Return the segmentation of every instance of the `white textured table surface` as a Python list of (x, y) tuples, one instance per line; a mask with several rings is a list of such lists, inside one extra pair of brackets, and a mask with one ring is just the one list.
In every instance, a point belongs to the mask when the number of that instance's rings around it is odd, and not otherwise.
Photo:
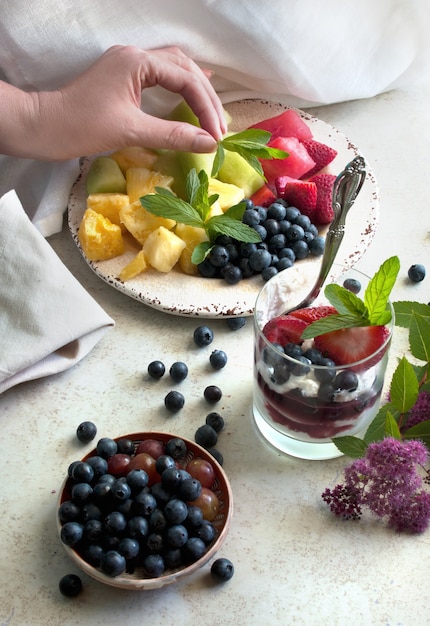
[[(297, 460), (280, 455), (263, 442), (255, 430), (251, 414), (252, 388), (252, 320), (238, 332), (230, 331), (223, 320), (209, 322), (216, 335), (212, 347), (197, 350), (192, 341), (193, 330), (200, 322), (159, 313), (113, 290), (90, 272), (66, 231), (50, 239), (55, 250), (79, 280), (116, 321), (116, 326), (79, 365), (64, 374), (20, 386), (0, 396), (1, 439), (0, 538), (2, 561), (0, 572), (0, 625), (5, 626), (136, 625), (233, 624), (237, 625), (398, 625), (423, 626), (430, 623), (429, 606), (430, 531), (420, 536), (397, 535), (369, 517), (359, 522), (342, 522), (331, 515), (319, 496), (326, 486), (333, 486), (341, 477), (345, 459), (317, 462)], [(58, 591), (58, 581), (65, 573), (78, 572), (65, 554), (56, 532), (55, 511), (58, 491), (68, 464), (93, 446), (80, 446), (74, 437), (77, 424), (88, 419), (98, 424), (98, 437), (152, 429), (178, 433), (190, 439), (209, 411), (201, 396), (205, 385), (218, 383), (225, 395), (217, 408), (227, 419), (219, 443), (234, 493), (234, 513), (231, 529), (220, 555), (232, 559), (236, 576), (226, 585), (215, 586), (209, 581), (209, 567), (181, 583), (151, 592), (124, 592), (105, 587), (83, 575), (84, 592), (75, 599), (64, 598)], [(380, 225), (372, 245), (358, 267), (372, 274), (383, 260), (394, 253), (400, 256), (403, 278), (412, 262), (422, 262), (430, 268), (429, 248), (430, 88), (404, 92), (392, 92), (372, 99), (312, 109), (311, 113), (338, 128), (359, 146), (373, 168), (380, 187), (381, 203)], [(144, 376), (148, 362), (159, 357), (167, 364), (179, 359), (188, 362), (190, 377), (181, 384), (186, 398), (185, 408), (173, 418), (166, 415), (162, 400), (170, 386), (167, 378), (151, 385)], [(430, 274), (423, 283), (415, 286), (400, 278), (393, 299), (430, 300)], [(228, 367), (216, 373), (208, 371), (207, 356), (214, 347), (223, 348), (229, 355)], [(405, 350), (404, 336), (399, 335), (393, 347), (394, 358)]]

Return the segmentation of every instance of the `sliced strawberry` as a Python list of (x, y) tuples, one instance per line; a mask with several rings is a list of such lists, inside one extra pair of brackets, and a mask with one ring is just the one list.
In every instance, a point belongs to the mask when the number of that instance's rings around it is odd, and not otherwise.
[(271, 188), (266, 184), (259, 188), (251, 197), (252, 202), (253, 201), (254, 205), (259, 206), (267, 207), (277, 199)]
[(311, 158), (315, 161), (315, 165), (313, 169), (306, 173), (306, 178), (309, 178), (315, 175), (334, 160), (337, 155), (337, 151), (333, 148), (325, 144), (312, 139), (301, 140)]
[(294, 206), (300, 210), (302, 214), (307, 215), (313, 222), (317, 199), (317, 188), (315, 183), (296, 179), (286, 176), (276, 178), (275, 182), (275, 186), (277, 190), (278, 196), (284, 199), (292, 206)]
[[(314, 341), (315, 347), (321, 351), (323, 355), (331, 359), (338, 365), (345, 365), (352, 364), (367, 358), (378, 351), (387, 339), (389, 332), (386, 326), (367, 326), (365, 327), (347, 328), (334, 331), (315, 337)], [(384, 351), (380, 351), (371, 361), (356, 367), (353, 369), (367, 369), (382, 358)]]
[(332, 315), (337, 314), (337, 310), (333, 306), (327, 305), (322, 306), (309, 307), (301, 309), (296, 310), (289, 313), (290, 316), (294, 316), (306, 322), (309, 324), (322, 318)]
[(263, 334), (271, 343), (275, 343), (284, 346), (289, 343), (295, 343), (300, 344), (302, 341), (301, 336), (308, 323), (296, 317), (289, 315), (281, 315), (267, 322), (263, 330)]
[(314, 223), (317, 225), (328, 224), (333, 220), (334, 214), (332, 204), (332, 200), (333, 186), (337, 176), (330, 174), (318, 174), (309, 179), (309, 182), (315, 183), (317, 188), (317, 198), (314, 216)]

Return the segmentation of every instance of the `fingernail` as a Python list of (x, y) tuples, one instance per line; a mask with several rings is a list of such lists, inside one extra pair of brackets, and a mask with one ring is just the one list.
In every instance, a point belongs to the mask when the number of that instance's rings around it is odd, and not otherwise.
[(212, 136), (207, 133), (203, 133), (195, 135), (192, 146), (192, 152), (213, 152), (216, 148), (217, 142)]

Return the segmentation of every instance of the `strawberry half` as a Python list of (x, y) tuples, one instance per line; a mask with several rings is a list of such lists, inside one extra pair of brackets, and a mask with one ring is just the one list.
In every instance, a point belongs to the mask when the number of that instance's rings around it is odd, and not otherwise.
[(308, 323), (298, 318), (291, 315), (282, 315), (270, 320), (265, 326), (263, 330), (263, 333), (270, 342), (284, 346), (289, 343), (293, 343), (300, 344), (302, 341), (301, 336)]
[(287, 176), (280, 176), (275, 181), (275, 186), (279, 197), (285, 199), (290, 205), (298, 208), (301, 212), (303, 214), (307, 216), (313, 221), (317, 199), (317, 188), (315, 183), (292, 178)]
[(366, 326), (362, 327), (346, 328), (334, 331), (315, 337), (314, 341), (315, 347), (321, 351), (325, 357), (332, 359), (336, 365), (345, 365), (352, 364), (367, 358), (376, 352), (375, 357), (371, 361), (356, 367), (353, 369), (360, 370), (364, 370), (375, 364), (382, 358), (384, 351), (377, 352), (388, 338), (389, 331), (386, 326)]
[(301, 309), (296, 310), (289, 313), (290, 316), (296, 317), (304, 321), (308, 324), (310, 324), (320, 319), (328, 316), (337, 314), (337, 310), (333, 306), (327, 305), (320, 305), (322, 306), (309, 307)]
[(325, 167), (332, 162), (337, 155), (337, 151), (333, 148), (323, 143), (311, 139), (302, 140), (302, 145), (304, 145), (310, 156), (315, 161), (315, 165), (310, 171), (305, 174), (306, 178), (312, 177)]
[(330, 174), (318, 174), (309, 179), (309, 182), (315, 183), (317, 188), (317, 199), (314, 217), (314, 223), (318, 225), (327, 224), (331, 223), (334, 217), (334, 214), (332, 204), (332, 200), (333, 186), (337, 176)]

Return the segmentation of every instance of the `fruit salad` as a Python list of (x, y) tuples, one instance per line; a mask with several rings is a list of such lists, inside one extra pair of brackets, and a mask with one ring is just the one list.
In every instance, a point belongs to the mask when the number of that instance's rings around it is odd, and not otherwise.
[[(254, 410), (279, 432), (304, 442), (323, 443), (341, 435), (351, 435), (363, 432), (376, 414), (382, 392), (393, 323), (393, 319), (385, 285), (391, 283), (379, 272), (366, 290), (364, 302), (354, 293), (362, 287), (357, 280), (342, 278), (343, 284), (328, 287), (342, 287), (339, 291), (327, 290), (314, 306), (274, 315), (265, 320), (256, 318), (256, 329), (254, 399)], [(384, 295), (379, 298), (378, 289), (384, 287)], [(371, 310), (373, 300), (375, 311)]]

